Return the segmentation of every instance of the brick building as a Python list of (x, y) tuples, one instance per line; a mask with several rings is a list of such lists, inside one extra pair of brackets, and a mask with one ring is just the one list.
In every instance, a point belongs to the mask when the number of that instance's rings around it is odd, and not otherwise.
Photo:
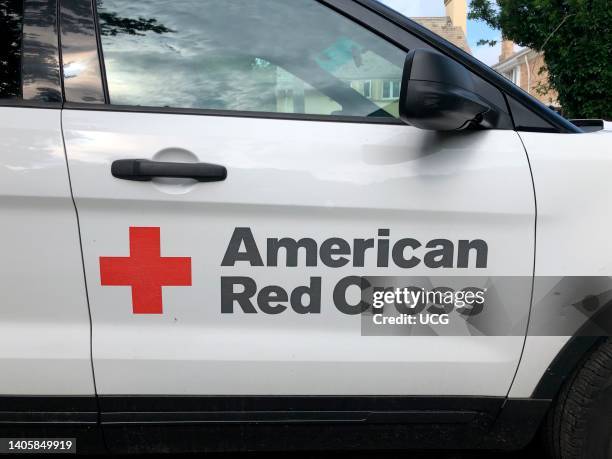
[(471, 54), (467, 39), (467, 0), (444, 0), (446, 17), (412, 17), (411, 19), (444, 38), (465, 51)]
[(502, 40), (502, 51), (498, 63), (491, 67), (512, 81), (524, 90), (545, 104), (557, 108), (559, 107), (557, 93), (549, 87), (548, 73), (544, 59), (544, 55), (529, 48), (525, 48), (515, 52), (513, 42), (509, 40)]

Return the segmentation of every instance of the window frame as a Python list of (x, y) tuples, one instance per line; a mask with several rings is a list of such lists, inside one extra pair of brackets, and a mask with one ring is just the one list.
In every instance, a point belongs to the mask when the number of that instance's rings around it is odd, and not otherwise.
[[(566, 133), (582, 133), (582, 130), (538, 101), (502, 76), (465, 52), (413, 21), (375, 0), (315, 0), (379, 36), (406, 52), (415, 48), (429, 49), (442, 53), (465, 67), (476, 76), (490, 85), (505, 102), (505, 109), (511, 118), (512, 127), (499, 128), (529, 131)], [(63, 106), (67, 109), (79, 109), (152, 113), (165, 113), (241, 117), (251, 118), (360, 123), (365, 124), (385, 124), (404, 125), (403, 121), (393, 118), (377, 118), (339, 117), (317, 115), (246, 112), (222, 112), (213, 110), (169, 109), (154, 107), (112, 106), (105, 104), (90, 104), (86, 101), (66, 99)], [(60, 12), (64, 2), (78, 0), (61, 0)], [(88, 20), (93, 24), (95, 19), (90, 16)], [(96, 30), (96, 36), (98, 43), (100, 38)], [(97, 53), (101, 59), (101, 53), (98, 48)], [(60, 58), (63, 50), (60, 46)], [(106, 81), (101, 82), (106, 88)]]

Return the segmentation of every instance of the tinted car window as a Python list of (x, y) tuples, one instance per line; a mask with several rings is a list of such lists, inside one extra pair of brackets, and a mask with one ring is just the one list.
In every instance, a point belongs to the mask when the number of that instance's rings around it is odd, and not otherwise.
[(0, 0), (0, 99), (13, 98), (18, 98), (22, 97), (21, 70), (22, 40), (23, 14), (23, 4), (22, 0)]
[(314, 0), (150, 0), (135, 2), (128, 0), (98, 0), (98, 18), (110, 99), (111, 104), (327, 115), (397, 117), (400, 83), (405, 53), (380, 37)]

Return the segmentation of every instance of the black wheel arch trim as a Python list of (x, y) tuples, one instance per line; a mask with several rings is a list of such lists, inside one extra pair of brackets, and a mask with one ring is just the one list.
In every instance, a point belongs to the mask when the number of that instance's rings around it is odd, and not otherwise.
[(531, 398), (536, 399), (554, 399), (567, 379), (576, 369), (585, 358), (606, 339), (606, 337), (596, 336), (574, 336), (568, 341), (548, 367), (534, 390)]

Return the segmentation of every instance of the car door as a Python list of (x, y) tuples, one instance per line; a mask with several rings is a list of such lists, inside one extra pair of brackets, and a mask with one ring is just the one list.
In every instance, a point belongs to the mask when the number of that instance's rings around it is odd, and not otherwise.
[[(227, 396), (426, 396), (506, 396), (517, 367), (523, 345), (533, 269), (535, 206), (528, 161), (517, 133), (506, 128), (448, 133), (426, 132), (404, 124), (398, 118), (401, 74), (407, 48), (428, 45), (389, 23), (391, 42), (324, 3), (313, 0), (279, 1), (156, 1), (98, 0), (96, 22), (103, 66), (91, 57), (99, 53), (89, 8), (61, 12), (68, 25), (78, 21), (79, 27), (62, 26), (65, 93), (68, 101), (63, 112), (63, 129), (75, 202), (78, 210), (92, 319), (92, 351), (97, 391), (103, 401), (110, 396)], [(496, 287), (499, 302), (515, 304), (515, 317), (509, 319), (501, 310), (491, 310), (491, 321), (511, 320), (515, 331), (491, 336), (457, 333), (385, 337), (364, 332), (358, 294), (362, 275), (388, 279), (409, 276), (443, 284), (470, 277), (474, 287), (484, 288), (494, 278), (522, 279), (521, 288)], [(427, 250), (446, 243), (450, 256), (444, 263), (428, 262)], [(505, 111), (503, 95), (482, 81), (483, 86)], [(483, 259), (468, 245), (480, 241)], [(461, 262), (459, 245), (468, 244)]]
[(0, 3), (0, 29), (3, 35), (0, 50), (0, 407), (0, 423), (10, 427), (14, 422), (22, 426), (51, 422), (56, 424), (95, 423), (97, 414), (90, 354), (90, 327), (76, 215), (71, 195), (61, 128), (61, 107), (62, 101), (57, 28), (56, 1), (9, 1)]

